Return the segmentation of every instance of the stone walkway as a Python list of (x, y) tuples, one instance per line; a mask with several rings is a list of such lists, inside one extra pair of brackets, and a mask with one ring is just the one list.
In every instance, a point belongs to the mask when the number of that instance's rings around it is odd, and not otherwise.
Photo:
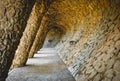
[(27, 62), (26, 66), (22, 67), (16, 68), (9, 72), (8, 77), (6, 80), (7, 81), (75, 81), (73, 77), (70, 73), (65, 65), (56, 52), (55, 49), (51, 48), (43, 48), (45, 49), (41, 49), (40, 52), (39, 50), (37, 54), (35, 54), (34, 58), (30, 58)]

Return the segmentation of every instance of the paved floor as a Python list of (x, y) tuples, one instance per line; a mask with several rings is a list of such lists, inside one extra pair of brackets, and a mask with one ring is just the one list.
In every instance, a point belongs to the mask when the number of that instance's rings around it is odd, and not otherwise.
[(42, 49), (35, 54), (34, 58), (30, 58), (27, 63), (26, 66), (22, 67), (16, 68), (9, 72), (8, 79), (7, 77), (6, 81), (75, 81), (73, 77), (70, 73), (65, 65), (58, 55), (57, 56), (56, 52), (54, 48), (45, 48), (43, 49)]

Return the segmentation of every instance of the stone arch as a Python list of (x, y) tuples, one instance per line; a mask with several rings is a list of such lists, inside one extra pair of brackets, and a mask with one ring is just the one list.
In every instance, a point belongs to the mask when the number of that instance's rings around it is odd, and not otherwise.
[(55, 47), (60, 40), (63, 34), (63, 30), (55, 26), (52, 27), (52, 28), (48, 30), (46, 38), (44, 44), (43, 43), (43, 48), (50, 48), (48, 47), (52, 48)]

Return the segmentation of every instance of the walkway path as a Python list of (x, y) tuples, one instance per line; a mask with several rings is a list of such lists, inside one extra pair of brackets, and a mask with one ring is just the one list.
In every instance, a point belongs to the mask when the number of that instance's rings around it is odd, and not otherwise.
[(18, 68), (16, 68), (9, 72), (9, 73), (8, 77), (6, 81), (75, 81), (71, 74), (70, 73), (65, 65), (56, 52), (55, 49), (51, 48), (46, 48), (48, 49), (43, 48), (45, 49), (41, 49), (40, 52), (39, 50), (37, 54), (35, 54), (34, 58), (30, 58), (27, 63), (26, 66)]

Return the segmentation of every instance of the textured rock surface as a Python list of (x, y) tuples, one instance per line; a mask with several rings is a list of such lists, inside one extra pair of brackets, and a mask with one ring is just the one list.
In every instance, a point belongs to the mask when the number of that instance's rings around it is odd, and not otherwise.
[[(45, 39), (47, 36), (47, 32), (53, 28), (54, 27), (56, 27), (60, 29), (64, 32), (59, 42), (55, 47), (60, 56), (67, 65), (72, 74), (76, 79), (76, 81), (119, 81), (120, 79), (120, 68), (119, 70), (120, 64), (120, 0), (44, 0), (45, 8), (47, 8), (48, 9), (44, 15), (41, 21), (40, 26), (37, 33), (35, 38), (29, 54), (30, 57), (33, 57), (34, 53), (35, 52), (40, 48), (43, 46)], [(0, 52), (2, 60), (0, 60), (2, 66), (4, 66), (3, 64), (9, 61), (4, 58), (10, 57), (10, 51), (8, 55), (5, 50), (5, 53), (4, 50), (8, 48), (12, 52), (11, 56), (15, 50), (12, 50), (12, 49), (16, 43), (12, 43), (15, 41), (17, 42), (16, 38), (20, 35), (18, 33), (20, 32), (19, 25), (21, 22), (24, 24), (23, 29), (25, 25), (26, 24), (22, 21), (26, 20), (26, 15), (24, 14), (28, 11), (25, 11), (25, 13), (21, 13), (26, 7), (21, 10), (20, 8), (20, 13), (16, 16), (18, 17), (18, 15), (23, 15), (23, 20), (18, 23), (17, 26), (18, 28), (12, 26), (17, 23), (11, 23), (19, 21), (16, 17), (14, 18), (19, 10), (17, 11), (13, 8), (21, 6), (19, 7), (23, 8), (24, 4), (15, 3), (16, 6), (5, 8), (1, 2), (0, 5), (0, 9), (3, 11), (0, 11), (0, 17), (2, 22), (0, 22), (1, 26), (0, 31)], [(7, 1), (5, 2), (4, 0), (4, 5), (8, 5)], [(15, 30), (19, 30), (19, 31), (15, 32), (13, 32), (13, 29)], [(20, 24), (20, 30), (21, 28), (22, 25)], [(8, 23), (11, 22), (10, 24)], [(2, 34), (5, 33), (4, 35)], [(6, 40), (3, 39), (8, 39)]]
[(112, 81), (117, 80), (118, 76), (120, 76), (119, 73), (119, 69), (117, 69), (120, 65), (119, 66), (120, 61), (118, 55), (119, 57), (120, 47), (119, 43), (120, 41), (120, 12), (119, 5), (120, 1), (118, 0), (114, 1), (100, 0), (102, 1), (90, 0), (92, 1), (84, 0), (59, 0), (59, 2), (56, 2), (51, 5), (48, 11), (50, 26), (55, 25), (62, 28), (66, 33), (62, 36), (61, 40), (57, 46), (56, 45), (56, 49), (58, 49), (58, 52), (61, 57), (68, 66), (71, 72), (76, 79), (78, 81)]
[(7, 74), (9, 70), (10, 66), (12, 62), (12, 60), (14, 56), (15, 50), (16, 50), (19, 43), (19, 41), (21, 37), (22, 33), (25, 28), (27, 21), (28, 18), (32, 8), (35, 1), (35, 0), (30, 1), (28, 0), (0, 0), (0, 81), (5, 81), (5, 79), (7, 76)]
[(11, 67), (11, 69), (15, 67), (24, 66), (26, 64), (29, 54), (29, 53), (32, 48), (31, 48), (33, 44), (35, 38), (40, 26), (41, 22), (42, 19), (51, 3), (52, 3), (52, 0), (48, 0), (50, 1), (46, 0), (45, 1), (43, 0), (36, 0), (36, 2), (32, 10), (32, 12), (29, 19), (27, 23), (27, 25), (22, 37), (19, 45), (17, 50), (16, 51), (15, 57), (13, 63)]
[(23, 31), (23, 35), (20, 41), (20, 43), (17, 50), (16, 51), (15, 57), (14, 58), (13, 63), (11, 67), (11, 69), (15, 67), (24, 66), (25, 65), (28, 58), (28, 55), (33, 42), (37, 32), (39, 28), (40, 22), (41, 21), (43, 16), (45, 12), (43, 11), (45, 11), (43, 2), (42, 1), (40, 2), (36, 2), (32, 10), (29, 20), (28, 20), (26, 28), (24, 32)]
[(41, 22), (41, 24), (36, 36), (30, 51), (29, 53), (29, 57), (33, 57), (35, 52), (38, 51), (37, 49), (42, 47), (44, 43), (44, 41), (48, 31), (46, 27), (47, 26), (46, 21), (47, 23), (47, 18), (48, 17), (44, 16)]

